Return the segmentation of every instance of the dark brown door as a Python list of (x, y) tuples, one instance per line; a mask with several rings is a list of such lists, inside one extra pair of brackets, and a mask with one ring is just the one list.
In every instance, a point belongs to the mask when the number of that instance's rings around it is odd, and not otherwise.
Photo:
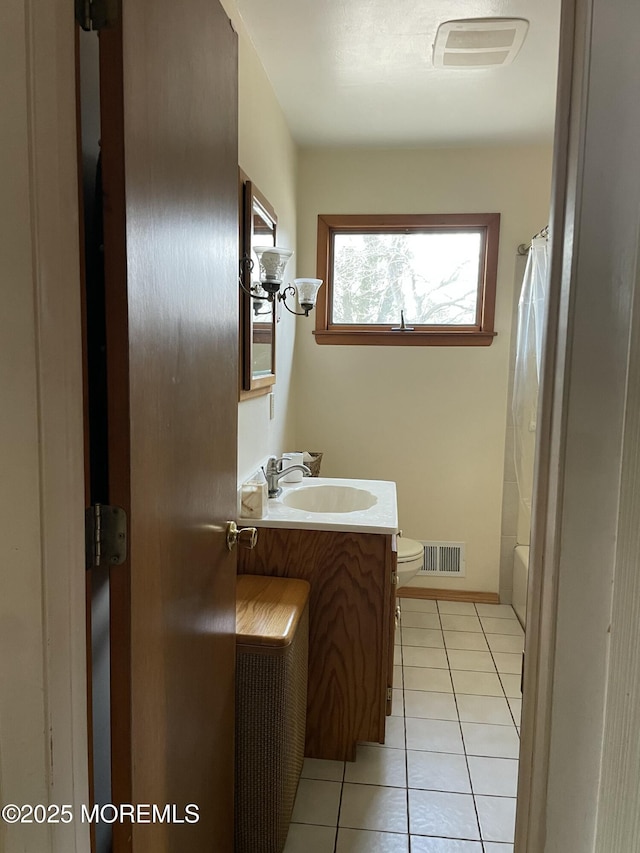
[[(110, 570), (112, 800), (175, 807), (170, 822), (113, 824), (113, 850), (233, 853), (233, 813), (235, 610), (236, 557), (226, 549), (225, 524), (235, 516), (237, 428), (237, 38), (218, 0), (126, 0), (119, 27), (100, 32), (101, 139), (108, 410), (109, 500), (128, 509), (129, 555), (126, 565)], [(187, 804), (195, 804), (199, 821), (182, 823)]]

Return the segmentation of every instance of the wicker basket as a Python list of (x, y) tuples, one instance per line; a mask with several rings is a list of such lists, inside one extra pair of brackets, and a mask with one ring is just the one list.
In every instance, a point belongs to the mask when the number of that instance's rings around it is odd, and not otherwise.
[(305, 463), (310, 469), (311, 473), (311, 477), (319, 477), (320, 473), (321, 461), (322, 463), (323, 452), (301, 451), (296, 451), (306, 453), (311, 456), (311, 461)]
[[(243, 599), (243, 584), (259, 581), (272, 584), (277, 596), (269, 602), (269, 590), (260, 596), (259, 607), (254, 597), (238, 601), (241, 609), (246, 602), (243, 635), (237, 642), (236, 816), (235, 853), (282, 853), (286, 840), (304, 755), (308, 658), (308, 584), (304, 581), (276, 578), (259, 578), (243, 575), (238, 578), (238, 598)], [(278, 614), (286, 627), (291, 621), (290, 612), (282, 603), (289, 593), (281, 592), (288, 584), (295, 597), (305, 596), (304, 608), (299, 617), (293, 638), (288, 645), (272, 644), (272, 640), (258, 631), (253, 637), (247, 620), (260, 613), (260, 606), (267, 605), (267, 614)]]

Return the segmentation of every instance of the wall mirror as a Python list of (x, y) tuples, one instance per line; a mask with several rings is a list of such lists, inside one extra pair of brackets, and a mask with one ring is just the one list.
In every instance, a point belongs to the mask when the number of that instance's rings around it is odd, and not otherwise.
[[(241, 375), (240, 380), (240, 400), (268, 393), (275, 382), (275, 352), (276, 304), (253, 298), (240, 289), (240, 350)], [(254, 246), (276, 245), (276, 234), (277, 218), (274, 210), (268, 201), (244, 173), (240, 170), (240, 248), (242, 257), (249, 257), (253, 262), (253, 275), (249, 263), (241, 263), (241, 274), (244, 286), (250, 288), (253, 281), (257, 281), (259, 265), (253, 250)], [(266, 295), (260, 290), (259, 295)]]

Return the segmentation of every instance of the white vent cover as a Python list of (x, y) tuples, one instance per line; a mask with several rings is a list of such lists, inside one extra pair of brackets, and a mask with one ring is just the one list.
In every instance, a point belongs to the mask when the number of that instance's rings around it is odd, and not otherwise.
[(465, 577), (465, 543), (457, 542), (423, 542), (424, 550), (424, 565), (418, 574), (423, 574), (443, 576), (452, 576)]
[(433, 59), (435, 67), (456, 68), (462, 69), (508, 65), (512, 62), (523, 44), (528, 28), (528, 21), (524, 19), (494, 18), (449, 21), (442, 24), (438, 29), (433, 49)]

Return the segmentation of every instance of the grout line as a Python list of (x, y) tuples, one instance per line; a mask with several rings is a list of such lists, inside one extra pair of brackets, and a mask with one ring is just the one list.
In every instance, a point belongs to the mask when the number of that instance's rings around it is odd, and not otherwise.
[[(516, 721), (507, 694), (494, 656), (494, 652), (489, 643), (487, 633), (485, 630), (476, 607), (476, 612), (482, 628), (484, 638), (487, 645), (498, 676), (498, 679), (507, 704), (508, 709), (519, 740), (520, 740), (520, 735)], [(517, 698), (516, 696), (511, 698)]]
[[(485, 641), (487, 645), (498, 676), (498, 679), (511, 717), (513, 721), (519, 741), (520, 739), (518, 731), (509, 701), (509, 698), (506, 693), (497, 665), (494, 655), (494, 652), (489, 643), (488, 638), (476, 606), (474, 605), (482, 630)], [(486, 847), (483, 838), (482, 843), (482, 850), (486, 852)], [(475, 793), (474, 795), (474, 807), (476, 804)], [(479, 815), (478, 817), (478, 823), (480, 829)], [(519, 753), (517, 760), (519, 765)], [(476, 814), (477, 812), (477, 806), (476, 808)], [(517, 804), (517, 797), (516, 802)]]
[(339, 828), (340, 814), (342, 806), (342, 803), (344, 788), (346, 772), (346, 763), (347, 762), (343, 761), (342, 776), (339, 801), (339, 805), (336, 817), (336, 823), (334, 841), (333, 853), (336, 853), (337, 849), (337, 845)]
[[(484, 850), (484, 845), (482, 841), (482, 836), (477, 806), (471, 778), (469, 763), (464, 735), (462, 727), (462, 722), (460, 718), (460, 713), (458, 705), (457, 694), (454, 687), (453, 693), (456, 710), (458, 717), (458, 722), (467, 772), (472, 800), (476, 819), (478, 834), (483, 852)], [(445, 647), (448, 661), (449, 661), (449, 650)], [(454, 686), (450, 668), (450, 676), (453, 688)]]
[(409, 814), (409, 784), (408, 761), (407, 738), (406, 715), (404, 675), (404, 648), (402, 630), (402, 607), (400, 610), (400, 634), (402, 685), (402, 720), (404, 736), (405, 793), (407, 828), (407, 838), (408, 842), (407, 846), (410, 853), (411, 849)]
[(406, 808), (407, 830), (407, 843), (408, 853), (411, 853), (411, 840), (410, 823), (409, 800), (409, 780), (408, 759), (407, 738), (406, 715), (406, 700), (404, 682), (404, 644), (402, 630), (402, 607), (400, 613), (401, 632), (400, 637), (401, 642), (402, 672), (402, 694), (403, 712), (402, 716), (404, 731), (405, 756)]

